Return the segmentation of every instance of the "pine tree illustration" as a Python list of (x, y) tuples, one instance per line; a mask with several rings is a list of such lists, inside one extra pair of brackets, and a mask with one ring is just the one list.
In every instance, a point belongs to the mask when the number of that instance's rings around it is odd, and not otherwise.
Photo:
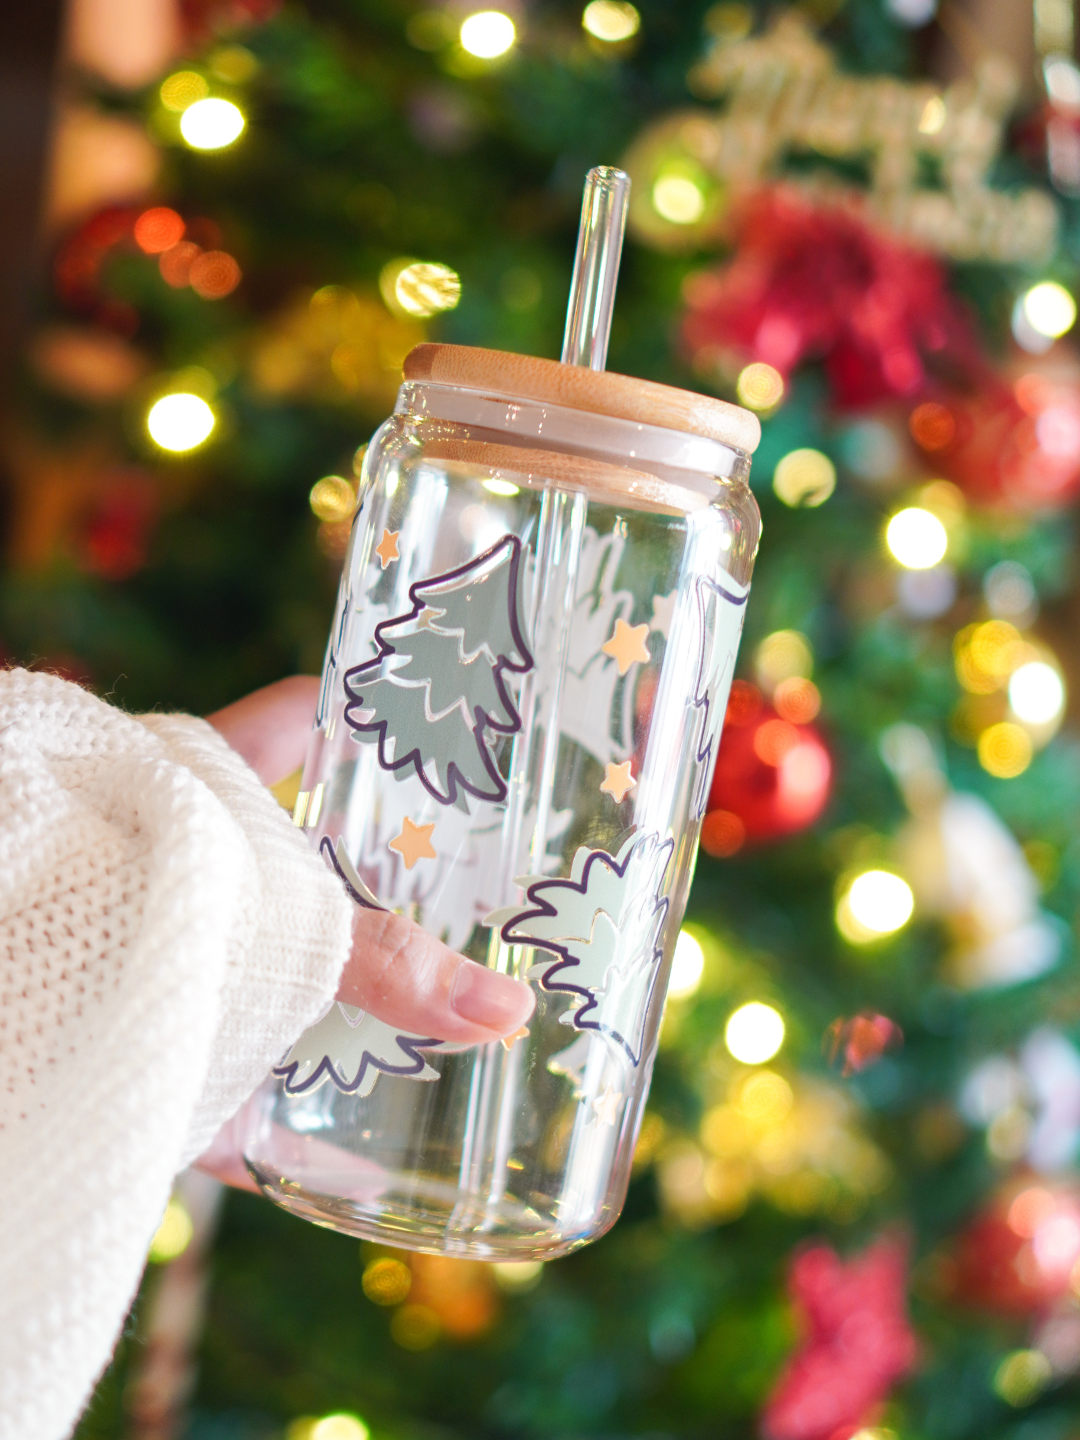
[(526, 905), (505, 908), (489, 915), (485, 923), (498, 928), (506, 944), (523, 944), (549, 951), (553, 957), (533, 965), (528, 972), (547, 992), (562, 992), (572, 996), (572, 1009), (560, 1019), (579, 1030), (599, 1032), (636, 1067), (640, 1062), (647, 1018), (662, 959), (663, 928), (669, 905), (662, 888), (675, 843), (652, 832), (631, 836), (614, 857), (604, 850), (577, 849), (568, 880), (524, 875), (515, 882), (525, 890)]
[(518, 733), (522, 723), (506, 679), (530, 672), (534, 662), (524, 636), (521, 612), (522, 542), (509, 534), (468, 564), (410, 585), (411, 610), (378, 624), (374, 633), (379, 656), (345, 673), (346, 719), (358, 741), (377, 745), (379, 764), (400, 779), (415, 773), (434, 800), (467, 810), (466, 795), (497, 803), (508, 793), (491, 748), (498, 736)]

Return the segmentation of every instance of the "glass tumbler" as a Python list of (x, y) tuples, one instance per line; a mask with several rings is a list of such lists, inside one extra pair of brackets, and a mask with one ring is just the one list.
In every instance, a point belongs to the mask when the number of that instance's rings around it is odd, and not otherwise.
[(490, 1260), (550, 1259), (591, 1241), (615, 1221), (623, 1201), (657, 1043), (669, 968), (687, 896), (761, 528), (746, 478), (760, 428), (754, 416), (722, 401), (605, 372), (468, 347), (421, 345), (409, 356), (396, 408), (367, 448), (312, 738), (294, 816), (360, 905), (397, 909), (473, 960), (532, 982), (538, 1005), (522, 1034), (472, 1049), (401, 1030), (338, 1002), (285, 1055), (250, 1107), (245, 1160), (263, 1191), (280, 1205), (319, 1224), (394, 1245)]

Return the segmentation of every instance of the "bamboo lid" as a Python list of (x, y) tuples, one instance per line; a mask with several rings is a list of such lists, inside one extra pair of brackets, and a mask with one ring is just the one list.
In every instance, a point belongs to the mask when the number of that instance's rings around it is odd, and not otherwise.
[(750, 454), (760, 441), (760, 422), (752, 412), (722, 400), (654, 382), (545, 359), (489, 349), (448, 344), (424, 343), (414, 348), (404, 360), (405, 381), (427, 382), (512, 396), (702, 436)]

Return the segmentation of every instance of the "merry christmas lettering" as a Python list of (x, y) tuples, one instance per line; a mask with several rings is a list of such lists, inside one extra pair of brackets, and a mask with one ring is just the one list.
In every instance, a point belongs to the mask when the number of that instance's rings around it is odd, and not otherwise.
[[(688, 78), (694, 93), (726, 102), (722, 115), (686, 110), (658, 121), (638, 138), (625, 162), (636, 182), (631, 219), (642, 238), (664, 248), (696, 248), (723, 234), (731, 202), (768, 179), (783, 176), (830, 196), (855, 202), (863, 213), (914, 244), (955, 259), (1037, 263), (1053, 250), (1057, 215), (1050, 195), (1035, 189), (1002, 192), (987, 185), (987, 173), (1000, 148), (1003, 125), (1016, 96), (1016, 74), (1004, 57), (986, 56), (971, 79), (962, 79), (941, 92), (931, 84), (880, 76), (865, 78), (837, 72), (834, 55), (812, 35), (801, 19), (788, 15), (763, 36), (730, 43), (718, 42)], [(701, 205), (665, 205), (664, 180), (701, 181)], [(848, 182), (844, 173), (864, 166), (867, 185)], [(811, 162), (816, 158), (833, 164), (834, 174)]]

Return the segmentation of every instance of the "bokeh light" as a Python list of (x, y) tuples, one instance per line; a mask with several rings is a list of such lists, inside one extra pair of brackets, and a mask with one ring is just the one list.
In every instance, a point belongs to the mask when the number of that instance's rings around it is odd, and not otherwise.
[(159, 95), (162, 103), (166, 109), (175, 112), (183, 112), (193, 104), (209, 96), (209, 87), (205, 77), (193, 71), (179, 71), (168, 77), (160, 86)]
[(791, 507), (802, 506), (813, 508), (822, 504), (833, 494), (836, 482), (836, 470), (831, 460), (820, 451), (810, 448), (802, 448), (790, 452), (779, 461), (774, 472), (773, 481), (774, 492), (783, 503)]
[(173, 209), (166, 207), (154, 207), (143, 212), (136, 220), (133, 229), (134, 238), (141, 249), (148, 254), (159, 254), (171, 248), (182, 239), (186, 227), (183, 218)]
[(191, 241), (181, 240), (159, 256), (159, 271), (164, 281), (172, 288), (184, 288), (189, 282), (192, 265), (202, 252), (199, 246)]
[(784, 719), (772, 719), (764, 721), (756, 730), (753, 739), (753, 752), (766, 765), (779, 767), (789, 752), (793, 751), (800, 743), (800, 734), (794, 725)]
[(640, 25), (640, 16), (635, 6), (624, 0), (594, 0), (585, 7), (582, 18), (583, 28), (595, 38), (606, 43), (616, 43), (626, 41), (638, 32)]
[(379, 281), (380, 292), (389, 309), (398, 315), (413, 318), (424, 318), (456, 308), (461, 296), (461, 281), (457, 273), (444, 264), (401, 257), (387, 263), (380, 272)]
[(210, 436), (216, 424), (216, 418), (212, 409), (202, 397), (181, 391), (162, 397), (151, 408), (147, 417), (147, 428), (152, 439), (164, 450), (179, 453), (196, 448)]
[(813, 652), (807, 639), (802, 633), (794, 630), (774, 631), (760, 642), (754, 655), (754, 667), (757, 680), (764, 689), (771, 690), (790, 677), (808, 679), (813, 670)]
[(310, 1440), (368, 1440), (369, 1430), (366, 1424), (353, 1414), (342, 1412), (325, 1416), (315, 1422), (310, 1431)]
[(972, 694), (989, 695), (999, 689), (1013, 672), (1026, 661), (1035, 658), (1034, 652), (1013, 625), (1004, 620), (993, 620), (962, 628), (954, 638), (954, 660), (957, 677), (963, 687)]
[(461, 25), (459, 38), (463, 49), (475, 57), (485, 59), (495, 58), (508, 52), (515, 42), (516, 32), (512, 19), (501, 11), (489, 10), (474, 13), (466, 18)]
[(179, 1198), (175, 1196), (168, 1203), (163, 1217), (150, 1245), (148, 1257), (151, 1262), (160, 1264), (169, 1263), (183, 1253), (193, 1237), (193, 1224), (187, 1209)]
[(732, 1056), (742, 1063), (754, 1065), (763, 1063), (775, 1056), (782, 1046), (785, 1034), (785, 1024), (779, 1012), (771, 1006), (760, 1002), (750, 1002), (740, 1007), (729, 1017), (725, 1030), (725, 1043)]
[(245, 119), (238, 107), (231, 102), (220, 98), (208, 98), (197, 101), (184, 110), (180, 123), (181, 134), (188, 145), (195, 149), (205, 151), (225, 148), (237, 139), (245, 127)]
[(1057, 282), (1043, 282), (1029, 289), (1023, 297), (1023, 310), (1025, 319), (1037, 334), (1050, 339), (1057, 338), (1066, 333), (1075, 323), (1077, 311), (1076, 303), (1070, 293)]
[(948, 535), (940, 519), (929, 511), (918, 507), (908, 507), (892, 517), (886, 529), (886, 542), (892, 556), (907, 569), (928, 569), (939, 563), (945, 555), (948, 545)]
[(867, 938), (883, 936), (899, 930), (911, 917), (914, 907), (914, 897), (910, 887), (899, 875), (880, 869), (872, 869), (856, 877), (850, 886), (844, 899), (849, 914), (861, 931), (867, 932)]
[(736, 393), (740, 403), (755, 411), (767, 411), (776, 407), (783, 398), (785, 387), (782, 375), (774, 367), (763, 362), (753, 362), (740, 372), (736, 384)]
[(678, 999), (690, 997), (699, 988), (704, 970), (705, 961), (704, 952), (700, 943), (692, 934), (682, 929), (677, 937), (668, 986), (668, 996)]
[(224, 298), (236, 288), (242, 277), (240, 266), (234, 257), (223, 251), (207, 251), (199, 254), (192, 260), (188, 272), (188, 284), (202, 299), (213, 300)]
[(407, 1304), (401, 1306), (395, 1311), (391, 1320), (391, 1337), (401, 1348), (412, 1351), (421, 1351), (430, 1347), (438, 1339), (442, 1329), (438, 1315), (427, 1306), (418, 1304)]
[(807, 724), (817, 716), (821, 707), (821, 695), (813, 682), (800, 676), (791, 676), (780, 681), (773, 694), (773, 704), (782, 719), (798, 725)]
[(691, 177), (681, 174), (663, 174), (655, 181), (652, 192), (652, 203), (658, 214), (672, 224), (692, 224), (701, 219), (706, 207), (706, 198), (700, 186)]
[(950, 444), (955, 435), (956, 426), (954, 417), (946, 407), (936, 402), (925, 402), (914, 409), (909, 418), (909, 429), (912, 436), (923, 450), (932, 451), (943, 449)]
[(491, 1268), (496, 1283), (499, 1288), (510, 1293), (520, 1293), (533, 1289), (541, 1280), (545, 1263), (541, 1261), (510, 1261), (494, 1263)]
[(500, 497), (509, 498), (520, 493), (520, 486), (510, 481), (495, 477), (482, 482), (483, 487), (490, 493)]
[(309, 504), (314, 514), (322, 521), (333, 523), (344, 521), (351, 517), (356, 504), (356, 493), (349, 481), (340, 476), (332, 475), (324, 477), (315, 483), (309, 494)]
[(403, 1262), (395, 1258), (384, 1256), (371, 1261), (365, 1267), (362, 1277), (362, 1288), (368, 1299), (381, 1306), (392, 1306), (400, 1304), (408, 1296), (412, 1283), (411, 1269)]
[(1052, 1376), (1052, 1368), (1046, 1356), (1039, 1351), (1034, 1349), (1011, 1352), (999, 1365), (994, 1375), (993, 1388), (1002, 1400), (1016, 1408), (1031, 1404), (1048, 1384)]
[(746, 826), (741, 817), (734, 813), (721, 809), (709, 811), (702, 824), (701, 845), (706, 853), (716, 858), (727, 858), (738, 852), (746, 841)]
[(1016, 717), (1023, 722), (1034, 725), (1042, 725), (1052, 722), (1060, 715), (1065, 703), (1065, 690), (1061, 677), (1051, 665), (1040, 661), (1030, 661), (1013, 672), (1008, 685), (1009, 703)]
[(979, 735), (977, 743), (977, 754), (980, 765), (995, 778), (1014, 778), (1024, 772), (1030, 764), (1033, 756), (1033, 745), (1028, 733), (1022, 726), (1012, 722), (1004, 721), (990, 725)]

